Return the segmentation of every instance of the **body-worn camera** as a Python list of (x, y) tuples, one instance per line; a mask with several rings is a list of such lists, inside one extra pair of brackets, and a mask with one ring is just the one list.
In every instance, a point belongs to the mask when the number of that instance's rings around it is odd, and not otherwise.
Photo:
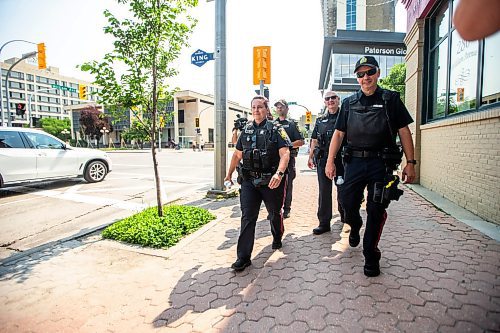
[(248, 119), (244, 117), (242, 117), (238, 114), (237, 113), (237, 118), (238, 119), (234, 120), (234, 128), (241, 131), (244, 128), (248, 121)]
[(391, 178), (384, 182), (377, 182), (374, 184), (374, 188), (373, 201), (377, 203), (387, 203), (392, 200), (398, 201), (400, 197), (403, 193), (404, 190), (398, 189), (399, 180), (398, 176), (394, 175), (389, 177)]

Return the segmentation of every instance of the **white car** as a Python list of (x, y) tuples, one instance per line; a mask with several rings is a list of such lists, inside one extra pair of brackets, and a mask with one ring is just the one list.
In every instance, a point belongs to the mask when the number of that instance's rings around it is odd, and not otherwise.
[(108, 155), (100, 150), (71, 147), (59, 139), (41, 130), (15, 127), (0, 127), (0, 187), (19, 183), (75, 177), (83, 177), (89, 183), (102, 181), (112, 169), (112, 162)]

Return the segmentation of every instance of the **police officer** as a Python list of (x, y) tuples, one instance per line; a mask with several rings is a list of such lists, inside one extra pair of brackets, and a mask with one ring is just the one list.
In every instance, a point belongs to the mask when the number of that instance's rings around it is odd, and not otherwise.
[[(317, 216), (320, 224), (312, 230), (316, 236), (331, 230), (330, 224), (332, 217), (332, 180), (326, 176), (325, 171), (326, 162), (328, 157), (330, 142), (334, 132), (338, 115), (340, 99), (338, 95), (332, 91), (327, 91), (324, 96), (324, 101), (327, 112), (322, 116), (317, 118), (311, 137), (311, 149), (309, 153), (308, 167), (312, 169), (316, 166), (319, 186), (319, 192)], [(335, 181), (337, 185), (338, 177), (343, 176), (343, 166), (340, 155), (334, 159), (337, 170)], [(344, 222), (343, 209), (338, 199), (337, 201), (341, 222)]]
[(289, 109), (286, 100), (280, 99), (274, 104), (278, 117), (275, 122), (279, 123), (286, 132), (292, 144), (290, 151), (290, 158), (288, 166), (287, 182), (285, 192), (285, 200), (283, 210), (283, 218), (289, 218), (290, 216), (292, 197), (293, 185), (293, 181), (296, 177), (295, 159), (298, 154), (299, 147), (304, 144), (304, 137), (300, 132), (296, 123), (292, 120), (287, 119)]
[(349, 238), (349, 246), (356, 247), (360, 241), (359, 231), (362, 225), (362, 220), (359, 211), (365, 187), (368, 191), (366, 208), (367, 214), (366, 226), (363, 241), (363, 252), (365, 259), (364, 274), (369, 277), (380, 275), (379, 262), (381, 255), (378, 245), (387, 215), (386, 209), (391, 199), (396, 201), (403, 192), (396, 188), (400, 178), (392, 174), (401, 161), (402, 155), (401, 149), (396, 145), (396, 137), (398, 133), (406, 159), (406, 165), (401, 173), (404, 183), (411, 183), (415, 178), (415, 166), (413, 142), (408, 126), (413, 120), (401, 100), (398, 93), (380, 88), (377, 83), (381, 71), (376, 60), (373, 56), (365, 56), (357, 61), (354, 71), (361, 88), (358, 92), (343, 101), (342, 106), (331, 143), (326, 169), (327, 176), (332, 179), (337, 171), (333, 159), (339, 150), (343, 137), (347, 138), (347, 146), (343, 150), (345, 173), (345, 182), (340, 188), (340, 199), (345, 212), (345, 222), (351, 226)]
[(240, 197), (240, 201), (242, 213), (240, 233), (237, 248), (237, 260), (230, 266), (236, 271), (242, 271), (251, 264), (251, 254), (253, 249), (256, 223), (262, 201), (264, 201), (270, 216), (271, 232), (273, 237), (272, 248), (277, 249), (282, 247), (282, 236), (284, 231), (282, 211), (285, 181), (283, 181), (289, 160), (291, 143), (284, 129), (279, 125), (267, 120), (266, 115), (270, 112), (267, 99), (262, 96), (257, 96), (252, 99), (251, 107), (254, 120), (246, 125), (239, 137), (236, 145), (225, 181), (230, 181), (237, 164), (242, 160), (242, 179)]

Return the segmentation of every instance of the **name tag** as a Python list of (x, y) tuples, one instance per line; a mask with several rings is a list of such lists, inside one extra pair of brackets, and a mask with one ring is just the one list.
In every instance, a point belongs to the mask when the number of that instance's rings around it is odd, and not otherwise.
[(245, 133), (249, 134), (253, 134), (254, 132), (254, 130), (252, 129), (246, 129), (245, 127)]
[(380, 107), (380, 108), (384, 106), (382, 105), (373, 105), (373, 107)]

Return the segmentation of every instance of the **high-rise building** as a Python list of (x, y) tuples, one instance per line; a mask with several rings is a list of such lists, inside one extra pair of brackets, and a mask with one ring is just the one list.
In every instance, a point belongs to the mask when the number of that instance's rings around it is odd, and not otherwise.
[[(61, 75), (58, 68), (50, 66), (45, 69), (40, 70), (37, 66), (29, 63), (25, 60), (17, 64), (11, 71), (8, 80), (6, 78), (8, 70), (19, 58), (12, 58), (0, 63), (2, 85), (2, 104), (4, 119), (0, 119), (0, 126), (8, 123), (8, 109), (10, 110), (12, 126), (18, 126), (27, 125), (30, 116), (35, 119), (48, 118), (69, 119), (70, 115), (67, 109), (72, 106), (89, 103), (96, 104), (96, 98), (90, 93), (97, 91), (97, 87), (92, 85), (88, 82), (79, 79)], [(22, 115), (16, 115), (16, 104), (23, 103), (26, 107), (26, 113)], [(9, 95), (9, 109), (7, 106), (7, 91)], [(83, 90), (87, 96), (80, 96)]]
[(358, 30), (395, 32), (395, 7), (396, 1), (378, 0), (321, 0), (323, 15), (324, 36), (335, 36), (337, 30)]
[(406, 50), (403, 40), (406, 34), (395, 32), (395, 1), (381, 0), (322, 0), (324, 35), (323, 55), (320, 75), (319, 90), (334, 90), (342, 97), (346, 97), (360, 88), (353, 72), (356, 61), (364, 55), (371, 55), (375, 57), (380, 65), (381, 78), (387, 77), (393, 65), (404, 62)]

